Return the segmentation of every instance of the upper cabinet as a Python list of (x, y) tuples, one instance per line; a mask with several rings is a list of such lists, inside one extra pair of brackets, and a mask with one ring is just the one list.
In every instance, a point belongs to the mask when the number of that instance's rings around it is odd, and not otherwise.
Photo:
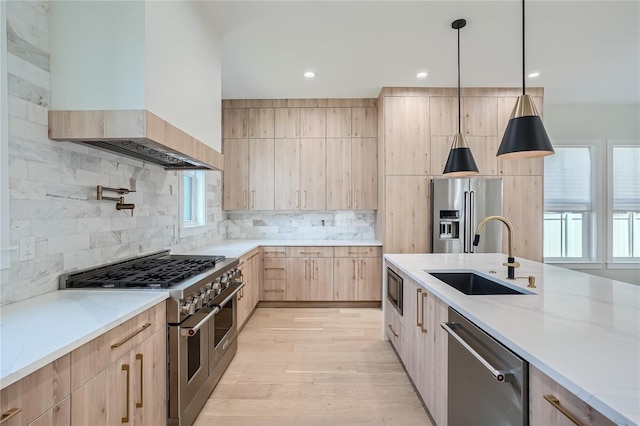
[(377, 110), (375, 100), (359, 99), (343, 100), (233, 100), (223, 102), (223, 124), (225, 164), (229, 169), (223, 176), (224, 196), (224, 210), (377, 210), (378, 149), (377, 138)]
[(429, 98), (420, 96), (394, 97), (385, 98), (384, 110), (385, 166), (385, 175), (429, 175), (431, 150), (429, 124)]

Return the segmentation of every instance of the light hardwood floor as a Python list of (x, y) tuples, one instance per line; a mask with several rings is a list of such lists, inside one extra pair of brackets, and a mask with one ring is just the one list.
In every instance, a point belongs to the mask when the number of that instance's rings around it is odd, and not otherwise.
[(238, 352), (195, 422), (196, 426), (222, 425), (281, 426), (353, 425), (380, 426), (431, 426), (430, 421), (405, 372), (389, 343), (382, 339), (382, 311), (377, 309), (283, 308), (258, 308), (239, 336)]

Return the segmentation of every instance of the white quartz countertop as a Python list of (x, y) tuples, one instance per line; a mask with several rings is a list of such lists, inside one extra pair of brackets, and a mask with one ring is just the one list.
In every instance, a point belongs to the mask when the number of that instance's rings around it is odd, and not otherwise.
[(75, 349), (159, 303), (168, 297), (168, 292), (126, 290), (128, 291), (106, 290), (59, 290), (23, 301), (0, 307), (0, 388), (4, 388)]
[(499, 295), (487, 296), (465, 295), (428, 274), (423, 270), (474, 270), (502, 279), (506, 279), (505, 254), (386, 254), (385, 260), (397, 267), (509, 348), (616, 423), (623, 425), (638, 425), (640, 421), (640, 286), (607, 279), (566, 269), (517, 258), (521, 265), (516, 271), (516, 276), (535, 275), (537, 288), (527, 289), (527, 279), (508, 282), (534, 292), (534, 295)]
[[(260, 246), (356, 246), (382, 246), (382, 242), (375, 240), (334, 240), (330, 239), (320, 240), (264, 240), (226, 240), (216, 244), (191, 251), (185, 254), (200, 255), (222, 255), (228, 257), (239, 257)], [(179, 251), (172, 254), (182, 254)]]

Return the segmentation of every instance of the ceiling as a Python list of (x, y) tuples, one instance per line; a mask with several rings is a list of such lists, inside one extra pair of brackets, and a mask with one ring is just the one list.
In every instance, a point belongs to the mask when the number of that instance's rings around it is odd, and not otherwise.
[[(521, 2), (517, 0), (487, 1), (237, 1), (206, 1), (204, 6), (222, 41), (222, 95), (224, 99), (317, 98), (376, 98), (382, 87), (404, 86), (417, 87), (455, 87), (457, 83), (457, 34), (450, 24), (459, 17), (467, 20), (467, 26), (460, 30), (461, 56), (461, 85), (469, 87), (522, 86)], [(541, 77), (526, 80), (528, 85), (545, 87), (545, 104), (640, 104), (640, 0), (624, 1), (554, 1), (531, 0), (526, 3), (526, 72), (540, 71)], [(305, 70), (314, 70), (318, 75), (312, 81), (302, 77)], [(417, 71), (428, 71), (428, 78), (420, 80), (416, 78)]]

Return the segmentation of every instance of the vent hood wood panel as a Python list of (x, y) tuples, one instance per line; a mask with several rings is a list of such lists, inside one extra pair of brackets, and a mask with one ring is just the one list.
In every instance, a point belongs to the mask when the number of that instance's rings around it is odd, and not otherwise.
[(163, 166), (166, 169), (194, 169), (223, 170), (223, 155), (202, 142), (196, 139), (147, 110), (98, 110), (94, 111), (49, 111), (49, 138), (58, 141), (68, 141), (85, 144)]

